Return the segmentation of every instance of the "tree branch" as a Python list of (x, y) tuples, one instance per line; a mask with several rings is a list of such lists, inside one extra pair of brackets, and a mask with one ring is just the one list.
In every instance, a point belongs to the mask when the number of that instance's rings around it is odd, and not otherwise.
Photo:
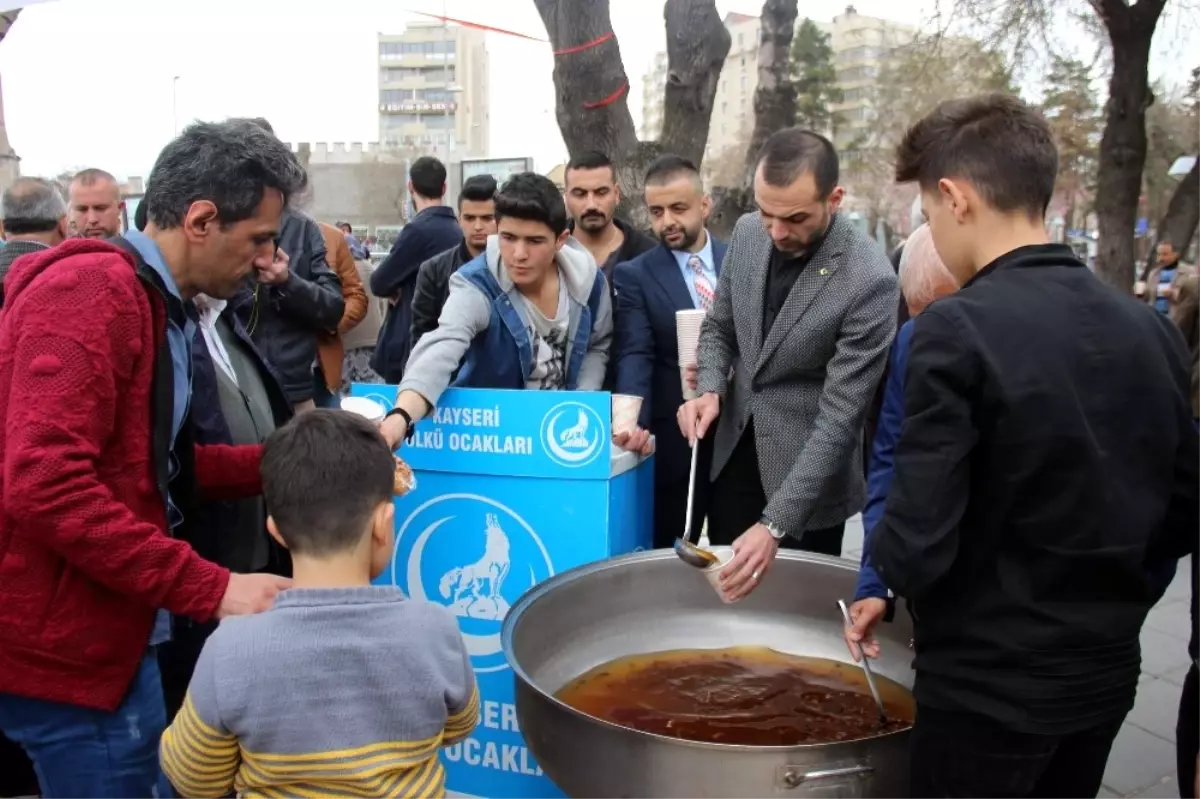
[(714, 101), (720, 74), (731, 46), (731, 36), (723, 24), (714, 0), (667, 0), (664, 13), (667, 36), (668, 71), (666, 83), (663, 127), (659, 142), (663, 151), (681, 155), (699, 166), (705, 153)]
[(755, 124), (746, 156), (745, 168), (746, 172), (745, 185), (751, 185), (759, 151), (771, 134), (795, 124), (796, 108), (796, 90), (791, 79), (790, 47), (798, 14), (798, 0), (766, 0), (761, 14), (760, 41), (757, 65), (758, 83), (754, 97)]

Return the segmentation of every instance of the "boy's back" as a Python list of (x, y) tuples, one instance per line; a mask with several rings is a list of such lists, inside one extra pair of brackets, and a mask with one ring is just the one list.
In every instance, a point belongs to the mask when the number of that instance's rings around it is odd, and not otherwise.
[(226, 620), (208, 640), (197, 663), (183, 707), (161, 740), (162, 769), (181, 794), (191, 797), (225, 797), (235, 790), (243, 797), (312, 796), (443, 797), (445, 773), (437, 757), (442, 747), (465, 738), (477, 723), (479, 701), (469, 657), (454, 616), (444, 607), (405, 600), (398, 589), (371, 585), (391, 561), (394, 551), (394, 499), (396, 460), (375, 424), (345, 411), (320, 409), (301, 414), (271, 434), (264, 446), (261, 468), (268, 530), (292, 555), (294, 587), (278, 595), (271, 610), (256, 617)]
[(296, 589), (280, 594), (273, 609), (258, 616), (226, 620), (210, 638), (196, 668), (186, 704), (162, 743), (164, 767), (182, 793), (193, 796), (220, 796), (231, 785), (242, 796), (310, 795), (443, 796), (445, 773), (437, 757), (441, 748), (466, 736), (475, 726), (479, 703), (473, 673), (454, 617), (441, 606), (405, 600), (397, 589), (384, 587)]

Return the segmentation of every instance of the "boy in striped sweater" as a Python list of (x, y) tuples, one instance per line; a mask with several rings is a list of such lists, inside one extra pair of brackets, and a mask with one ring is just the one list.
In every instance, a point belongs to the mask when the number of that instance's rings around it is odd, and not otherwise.
[(184, 706), (161, 740), (162, 769), (182, 795), (190, 797), (271, 797), (296, 796), (439, 797), (446, 794), (439, 750), (466, 737), (477, 723), (479, 701), (473, 670), (454, 616), (442, 606), (406, 600), (397, 589), (369, 583), (389, 564), (394, 546), (393, 457), (380, 433), (367, 421), (341, 410), (319, 410), (300, 415), (267, 439), (261, 466), (270, 533), (292, 552), (295, 587), (280, 594), (270, 612), (225, 620), (208, 640), (196, 666)]

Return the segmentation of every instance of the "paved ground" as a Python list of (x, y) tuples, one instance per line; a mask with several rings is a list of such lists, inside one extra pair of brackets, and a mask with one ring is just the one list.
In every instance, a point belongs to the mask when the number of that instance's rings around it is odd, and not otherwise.
[[(1175, 728), (1182, 682), (1190, 663), (1187, 651), (1190, 624), (1189, 603), (1190, 584), (1185, 563), (1161, 601), (1149, 615), (1141, 636), (1143, 671), (1136, 702), (1115, 742), (1105, 774), (1100, 798), (1135, 797), (1147, 799), (1167, 799), (1179, 797), (1176, 775)], [(848, 521), (842, 556), (858, 561), (861, 557), (862, 529), (860, 516)]]

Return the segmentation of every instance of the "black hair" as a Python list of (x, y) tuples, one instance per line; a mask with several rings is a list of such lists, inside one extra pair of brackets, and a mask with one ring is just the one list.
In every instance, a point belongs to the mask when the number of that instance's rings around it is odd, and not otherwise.
[(439, 159), (429, 156), (422, 156), (412, 163), (409, 173), (409, 179), (415, 192), (425, 198), (436, 199), (443, 197), (446, 189), (447, 170)]
[(147, 217), (148, 216), (147, 205), (144, 199), (138, 203), (134, 213), (134, 226), (139, 231), (144, 231), (148, 220)]
[(609, 168), (614, 183), (616, 179), (616, 173), (612, 160), (606, 155), (597, 151), (585, 151), (577, 154), (569, 160), (565, 168), (564, 177), (569, 183), (569, 173), (574, 170), (591, 170)]
[(794, 127), (778, 131), (769, 137), (759, 152), (758, 163), (764, 181), (769, 185), (782, 188), (792, 185), (802, 174), (812, 174), (817, 188), (819, 199), (826, 199), (837, 185), (839, 177), (839, 163), (836, 151), (828, 139), (810, 130)]
[(162, 150), (151, 172), (142, 202), (147, 206), (147, 216), (160, 230), (180, 227), (192, 203), (206, 199), (216, 205), (219, 221), (227, 226), (254, 216), (267, 188), (280, 191), (285, 201), (308, 185), (306, 173), (289, 147), (257, 124), (246, 120), (230, 120), (222, 123), (194, 123)]
[(496, 216), (498, 220), (506, 217), (541, 222), (548, 226), (557, 238), (567, 227), (567, 211), (560, 191), (551, 180), (537, 173), (527, 172), (514, 175), (505, 182), (495, 198)]
[(663, 185), (680, 176), (685, 176), (699, 182), (700, 178), (698, 169), (691, 160), (675, 154), (664, 154), (655, 159), (648, 168), (645, 175), (644, 184), (649, 185)]
[(348, 551), (356, 547), (366, 533), (370, 517), (382, 503), (392, 501), (395, 477), (395, 461), (388, 445), (375, 426), (362, 417), (343, 410), (319, 409), (302, 413), (267, 437), (262, 455), (261, 470), (264, 500), (286, 547), (295, 554), (319, 557)]
[(461, 210), (462, 201), (484, 202), (495, 199), (497, 188), (497, 183), (494, 177), (487, 174), (471, 176), (465, 181), (459, 194), (458, 203)]
[(995, 93), (943, 102), (906, 132), (897, 150), (895, 175), (898, 183), (917, 182), (923, 191), (932, 191), (943, 178), (957, 177), (969, 181), (984, 200), (1002, 213), (1023, 212), (1035, 220), (1044, 216), (1054, 192), (1058, 166), (1058, 153), (1050, 128), (1041, 114), (1013, 95)]

